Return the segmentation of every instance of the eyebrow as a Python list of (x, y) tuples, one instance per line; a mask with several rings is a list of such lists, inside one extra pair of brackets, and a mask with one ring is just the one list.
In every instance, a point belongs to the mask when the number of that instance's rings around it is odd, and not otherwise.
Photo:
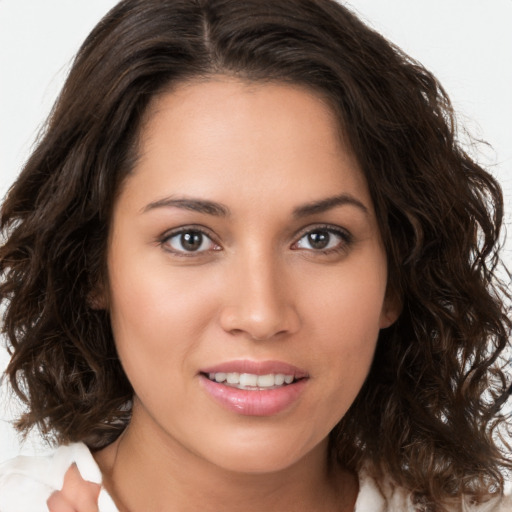
[(325, 212), (339, 206), (351, 205), (356, 207), (361, 210), (366, 214), (368, 214), (368, 208), (360, 201), (351, 195), (349, 194), (342, 194), (315, 201), (311, 202), (295, 208), (293, 213), (294, 217), (299, 218), (310, 216), (316, 214)]
[(142, 213), (144, 213), (158, 208), (171, 207), (179, 208), (215, 216), (222, 217), (227, 217), (230, 213), (229, 209), (226, 206), (216, 202), (201, 199), (183, 198), (174, 198), (170, 197), (168, 198), (164, 198), (150, 203), (142, 209)]
[[(219, 217), (226, 217), (230, 215), (230, 211), (228, 207), (220, 203), (203, 199), (181, 198), (168, 197), (150, 203), (142, 209), (142, 213), (161, 208), (174, 207)], [(301, 218), (324, 212), (340, 206), (350, 205), (358, 208), (366, 214), (368, 213), (368, 208), (360, 201), (349, 194), (342, 194), (304, 204), (294, 209), (292, 214), (296, 218)]]

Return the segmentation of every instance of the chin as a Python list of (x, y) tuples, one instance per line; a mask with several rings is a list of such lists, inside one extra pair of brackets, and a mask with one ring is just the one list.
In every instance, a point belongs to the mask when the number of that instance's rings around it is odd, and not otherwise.
[(324, 459), (327, 442), (321, 442), (313, 446), (294, 440), (291, 436), (284, 440), (279, 439), (274, 435), (273, 443), (268, 440), (273, 438), (266, 435), (264, 439), (253, 439), (244, 443), (238, 442), (234, 439), (228, 439), (222, 444), (216, 444), (214, 454), (210, 450), (209, 458), (211, 462), (228, 471), (244, 474), (267, 474), (285, 470), (305, 458), (312, 457), (321, 452)]
[(221, 466), (227, 471), (240, 474), (254, 475), (274, 473), (283, 471), (292, 466), (297, 461), (293, 459), (288, 460), (284, 459), (279, 455), (271, 454), (266, 454), (266, 456), (259, 455), (249, 456), (241, 456), (233, 457), (228, 459), (224, 458), (219, 466)]

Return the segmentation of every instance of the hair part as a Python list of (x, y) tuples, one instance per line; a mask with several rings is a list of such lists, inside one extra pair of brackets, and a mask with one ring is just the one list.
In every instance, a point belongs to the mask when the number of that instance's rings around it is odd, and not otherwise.
[(480, 500), (503, 490), (501, 469), (512, 465), (494, 439), (506, 425), (500, 407), (508, 396), (509, 376), (503, 362), (511, 331), (510, 294), (496, 276), (503, 203), (498, 182), (465, 153), (458, 143), (453, 112), (446, 93), (432, 75), (334, 0), (123, 0), (106, 15), (83, 44), (37, 146), (3, 204), (0, 219), (5, 242), (0, 249), (0, 299), (7, 305), (3, 327), (12, 357), (7, 373), (14, 391), (29, 408), (17, 424), (22, 433), (36, 425), (46, 437), (59, 442), (82, 441), (96, 449), (111, 443), (124, 429), (129, 419), (132, 389), (117, 358), (108, 311), (95, 306), (95, 294), (108, 288), (106, 258), (111, 212), (118, 192), (137, 161), (139, 133), (150, 101), (180, 83), (225, 75), (252, 82), (278, 82), (309, 88), (328, 102), (366, 176), (388, 256), (389, 292), (402, 302), (403, 311), (397, 323), (381, 332), (371, 371), (353, 406), (331, 434), (331, 451), (340, 463), (354, 470), (364, 465), (376, 474), (384, 473), (414, 492), (425, 510), (466, 493)]

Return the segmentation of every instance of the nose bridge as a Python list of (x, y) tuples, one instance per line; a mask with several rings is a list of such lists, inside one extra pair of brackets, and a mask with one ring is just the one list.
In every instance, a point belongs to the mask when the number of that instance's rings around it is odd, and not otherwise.
[(253, 339), (263, 340), (268, 339), (277, 334), (296, 331), (299, 323), (298, 317), (287, 276), (281, 260), (270, 248), (254, 247), (250, 250), (241, 252), (236, 258), (235, 268), (229, 280), (229, 285), (234, 292), (223, 313), (223, 328), (232, 332), (244, 332)]

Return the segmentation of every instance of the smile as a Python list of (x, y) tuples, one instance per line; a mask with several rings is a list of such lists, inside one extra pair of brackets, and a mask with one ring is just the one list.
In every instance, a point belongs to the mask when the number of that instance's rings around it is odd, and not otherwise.
[(300, 398), (308, 386), (309, 378), (308, 372), (293, 365), (277, 361), (260, 361), (240, 360), (226, 362), (212, 367), (200, 369), (199, 376), (202, 387), (208, 396), (216, 403), (230, 412), (247, 416), (271, 416), (284, 412), (293, 406)]
[(239, 389), (247, 390), (270, 389), (277, 389), (283, 386), (294, 383), (294, 375), (281, 373), (273, 374), (259, 375), (247, 373), (229, 372), (230, 373), (220, 372), (212, 372), (208, 374), (209, 380)]

